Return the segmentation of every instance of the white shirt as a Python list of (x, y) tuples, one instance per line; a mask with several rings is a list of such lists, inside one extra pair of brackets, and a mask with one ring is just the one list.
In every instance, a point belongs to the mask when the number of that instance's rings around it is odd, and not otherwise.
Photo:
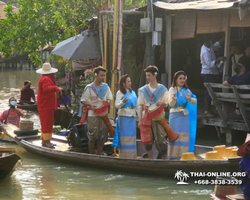
[(115, 107), (120, 110), (118, 110), (118, 115), (120, 116), (135, 117), (136, 117), (137, 110), (136, 106), (134, 109), (126, 108), (121, 108), (124, 104), (122, 100), (121, 100), (124, 95), (120, 90), (119, 91), (118, 90), (116, 94)]
[[(96, 95), (92, 88), (91, 87), (92, 82), (91, 84), (88, 84), (84, 90), (81, 97), (81, 102), (84, 101), (86, 101), (90, 103), (90, 101), (93, 106), (96, 106), (101, 102), (103, 101), (99, 98), (96, 99)], [(103, 99), (104, 101), (108, 100), (112, 100), (113, 98), (113, 96), (109, 87), (108, 86), (107, 92), (104, 97)], [(88, 116), (96, 116), (96, 115), (93, 110), (89, 110), (88, 112)]]
[[(150, 106), (150, 104), (145, 97), (143, 93), (144, 92), (139, 91), (138, 96), (138, 105), (141, 105)], [(161, 97), (159, 100), (160, 102), (161, 100), (161, 102), (166, 104), (167, 107), (168, 103), (168, 89)], [(156, 88), (152, 88), (150, 85), (150, 84), (148, 85), (150, 90), (151, 94), (156, 90)]]
[(219, 71), (216, 64), (215, 65), (216, 58), (216, 54), (215, 56), (214, 50), (220, 48), (220, 44), (218, 41), (210, 48), (209, 48), (204, 45), (201, 47), (200, 58), (202, 67), (201, 72), (201, 74), (211, 74), (218, 75), (219, 73)]

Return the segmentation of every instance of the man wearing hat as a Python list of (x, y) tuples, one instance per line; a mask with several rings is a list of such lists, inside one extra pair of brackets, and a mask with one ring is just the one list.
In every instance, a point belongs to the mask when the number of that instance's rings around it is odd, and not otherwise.
[[(32, 89), (31, 88), (31, 82), (27, 80), (24, 82), (24, 86), (21, 89), (20, 105), (21, 104), (31, 104), (35, 103), (36, 99), (35, 98), (34, 90)], [(33, 100), (33, 102), (30, 101)]]
[(37, 104), (38, 108), (41, 125), (41, 129), (42, 133), (41, 137), (42, 141), (42, 146), (44, 146), (50, 148), (54, 148), (54, 143), (53, 145), (50, 141), (52, 137), (54, 118), (54, 111), (57, 107), (57, 94), (61, 94), (61, 90), (59, 87), (55, 86), (56, 83), (54, 74), (59, 70), (51, 67), (50, 63), (44, 63), (42, 68), (37, 70), (37, 73), (42, 75), (40, 79), (39, 78), (38, 89)]
[(250, 200), (250, 134), (248, 133), (244, 144), (239, 148), (237, 153), (238, 155), (243, 157), (239, 164), (240, 166), (240, 171), (242, 172), (246, 172), (247, 175), (244, 177), (243, 177), (242, 181), (243, 181), (241, 186), (244, 196), (244, 197), (246, 200)]

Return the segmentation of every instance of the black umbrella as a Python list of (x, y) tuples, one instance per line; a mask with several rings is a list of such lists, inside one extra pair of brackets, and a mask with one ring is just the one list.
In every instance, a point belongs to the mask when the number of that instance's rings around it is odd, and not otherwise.
[(54, 54), (61, 56), (67, 59), (67, 60), (86, 59), (97, 59), (101, 58), (101, 53), (100, 46), (99, 35), (97, 31), (85, 30), (80, 34), (76, 36), (72, 37), (57, 44), (55, 48), (51, 53)]

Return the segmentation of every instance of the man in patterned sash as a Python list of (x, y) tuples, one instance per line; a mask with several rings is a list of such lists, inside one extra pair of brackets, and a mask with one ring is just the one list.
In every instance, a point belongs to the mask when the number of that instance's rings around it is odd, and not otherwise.
[[(165, 113), (163, 107), (166, 107), (168, 103), (168, 90), (164, 85), (157, 83), (158, 67), (150, 65), (144, 70), (146, 73), (146, 79), (150, 83), (140, 88), (138, 92), (138, 104), (140, 105), (139, 118), (139, 123), (142, 143), (143, 143), (148, 153), (148, 158), (153, 159), (152, 144), (154, 139), (156, 147), (160, 154), (163, 160), (166, 158), (167, 150), (167, 137), (171, 130), (166, 123), (165, 117)], [(157, 109), (155, 115), (161, 118), (168, 127), (169, 131), (167, 133), (163, 126), (161, 122), (150, 119), (148, 109), (152, 104), (154, 104), (161, 109)], [(152, 128), (152, 133), (150, 132)], [(142, 114), (143, 112), (144, 110), (144, 114)]]
[(100, 115), (99, 117), (96, 113), (96, 109), (103, 103), (109, 105), (111, 100), (113, 99), (113, 97), (110, 89), (108, 85), (104, 82), (106, 70), (100, 66), (94, 69), (94, 71), (95, 79), (93, 83), (87, 85), (84, 90), (81, 99), (82, 104), (89, 107), (87, 121), (88, 130), (89, 146), (89, 152), (90, 154), (94, 154), (95, 148), (95, 144), (97, 141), (97, 154), (99, 155), (102, 153), (104, 144), (107, 140), (107, 127), (104, 123), (104, 122)]

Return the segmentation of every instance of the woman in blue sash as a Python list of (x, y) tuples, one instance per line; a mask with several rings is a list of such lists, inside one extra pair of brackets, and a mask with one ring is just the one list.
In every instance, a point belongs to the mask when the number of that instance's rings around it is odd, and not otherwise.
[(118, 110), (118, 115), (117, 124), (113, 145), (111, 146), (118, 147), (120, 150), (120, 154), (119, 156), (123, 158), (136, 158), (137, 156), (136, 139), (136, 111), (137, 97), (134, 91), (132, 91), (131, 86), (131, 80), (128, 74), (121, 76), (120, 80), (119, 81), (119, 90), (116, 94), (115, 107), (120, 110)]
[(170, 110), (169, 121), (170, 128), (180, 136), (175, 142), (169, 142), (168, 147), (168, 158), (172, 159), (176, 159), (181, 158), (182, 153), (187, 152), (193, 152), (194, 150), (195, 137), (196, 133), (196, 128), (197, 110), (193, 111), (198, 108), (196, 104), (197, 101), (195, 96), (188, 88), (186, 81), (187, 77), (185, 71), (179, 71), (174, 74), (172, 85), (169, 91), (169, 104), (171, 108)]

